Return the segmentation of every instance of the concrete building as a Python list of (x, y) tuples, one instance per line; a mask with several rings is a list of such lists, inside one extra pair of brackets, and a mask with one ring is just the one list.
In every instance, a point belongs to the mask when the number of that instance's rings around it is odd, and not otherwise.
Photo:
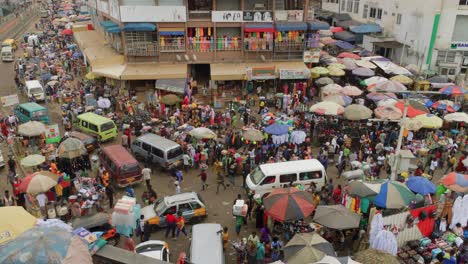
[(402, 64), (416, 64), (423, 69), (436, 70), (439, 74), (453, 77), (457, 75), (466, 73), (468, 66), (468, 12), (468, 0), (338, 0), (322, 0), (322, 9), (340, 14), (348, 14), (352, 19), (361, 23), (377, 23), (384, 29), (382, 33), (365, 35), (363, 40), (362, 47), (388, 57)]
[(128, 88), (152, 87), (173, 92), (183, 93), (187, 79), (194, 78), (199, 89), (214, 88), (207, 92), (214, 92), (219, 97), (241, 96), (248, 89), (262, 85), (275, 89), (284, 83), (305, 82), (309, 77), (310, 73), (303, 60), (303, 52), (309, 50), (310, 43), (315, 42), (308, 29), (313, 22), (313, 9), (307, 0), (86, 0), (95, 30), (76, 32), (75, 37), (80, 48), (84, 53), (93, 72), (99, 75), (116, 80)]

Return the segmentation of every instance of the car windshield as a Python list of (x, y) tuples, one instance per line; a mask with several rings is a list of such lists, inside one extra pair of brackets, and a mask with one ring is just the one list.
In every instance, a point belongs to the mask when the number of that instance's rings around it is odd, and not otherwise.
[(168, 159), (172, 159), (177, 157), (183, 154), (181, 147), (179, 147), (169, 150), (167, 156), (168, 154)]
[(36, 111), (32, 113), (32, 117), (39, 117), (46, 116), (46, 111), (42, 110), (40, 111)]
[(136, 248), (135, 251), (138, 253), (150, 252), (155, 251), (161, 251), (163, 247), (163, 245), (161, 244), (145, 244), (147, 245), (143, 245)]
[(258, 185), (265, 176), (264, 174), (258, 166), (255, 170), (250, 173), (250, 177), (253, 183)]
[(130, 174), (138, 172), (140, 168), (138, 164), (131, 164), (123, 166), (122, 171), (123, 174)]
[(113, 122), (108, 122), (101, 125), (101, 132), (102, 132), (115, 128), (115, 126)]
[(41, 93), (43, 92), (42, 88), (37, 87), (35, 88), (30, 89), (30, 93), (32, 94)]
[(162, 214), (164, 211), (165, 209), (165, 205), (163, 197), (162, 199), (157, 200), (154, 206), (154, 209), (155, 211), (158, 216)]

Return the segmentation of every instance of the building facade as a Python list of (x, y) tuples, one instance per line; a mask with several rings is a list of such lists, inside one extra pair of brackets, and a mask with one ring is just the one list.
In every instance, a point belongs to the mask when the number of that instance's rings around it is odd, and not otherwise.
[(388, 57), (402, 64), (415, 64), (424, 69), (434, 70), (443, 75), (454, 77), (459, 74), (465, 74), (468, 66), (468, 19), (468, 0), (414, 0), (410, 1), (404, 0), (322, 0), (322, 9), (340, 14), (348, 14), (353, 20), (363, 23), (377, 23), (384, 29), (382, 33), (365, 36), (362, 45), (367, 49)]

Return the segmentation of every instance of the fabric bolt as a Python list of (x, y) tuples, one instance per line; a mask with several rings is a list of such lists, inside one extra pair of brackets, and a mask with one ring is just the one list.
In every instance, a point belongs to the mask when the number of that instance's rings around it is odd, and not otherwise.
[(386, 252), (395, 256), (397, 255), (398, 248), (397, 241), (395, 235), (390, 231), (386, 230), (382, 230), (377, 233), (376, 238), (372, 241), (371, 245), (371, 249), (372, 248)]
[(279, 145), (283, 144), (284, 143), (288, 142), (289, 135), (287, 134), (283, 134), (285, 135), (272, 135), (272, 140), (274, 144)]

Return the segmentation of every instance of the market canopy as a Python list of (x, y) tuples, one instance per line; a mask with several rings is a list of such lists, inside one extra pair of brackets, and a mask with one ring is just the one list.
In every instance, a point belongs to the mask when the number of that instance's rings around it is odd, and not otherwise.
[(274, 32), (275, 30), (273, 23), (249, 23), (244, 26), (244, 31), (247, 32)]
[(382, 28), (377, 24), (372, 23), (368, 24), (364, 24), (356, 26), (350, 26), (350, 31), (354, 33), (362, 34), (373, 33), (377, 33), (382, 31)]
[(334, 37), (339, 40), (347, 41), (348, 42), (352, 42), (356, 41), (356, 36), (353, 34), (347, 31), (344, 31), (340, 32), (334, 33)]
[(279, 22), (275, 23), (275, 30), (278, 31), (282, 32), (287, 31), (307, 31), (308, 26), (307, 23), (303, 22)]
[(0, 207), (0, 234), (3, 234), (0, 237), (0, 245), (11, 240), (15, 238), (34, 226), (38, 220), (29, 213), (22, 207), (18, 206), (7, 206), (5, 207)]
[(326, 22), (318, 20), (314, 20), (312, 21), (307, 21), (308, 29), (311, 30), (328, 30), (330, 27), (330, 25)]
[(156, 80), (156, 83), (155, 88), (158, 89), (180, 94), (184, 94), (185, 92), (185, 87), (187, 82), (186, 79), (158, 79), (160, 80)]
[(141, 22), (143, 23), (126, 23), (123, 28), (123, 31), (129, 32), (127, 31), (146, 32), (151, 32), (156, 30), (156, 25), (151, 23)]
[(106, 32), (113, 33), (120, 33), (121, 31), (120, 26), (116, 23), (112, 21), (108, 20), (104, 21), (101, 21), (100, 24)]

